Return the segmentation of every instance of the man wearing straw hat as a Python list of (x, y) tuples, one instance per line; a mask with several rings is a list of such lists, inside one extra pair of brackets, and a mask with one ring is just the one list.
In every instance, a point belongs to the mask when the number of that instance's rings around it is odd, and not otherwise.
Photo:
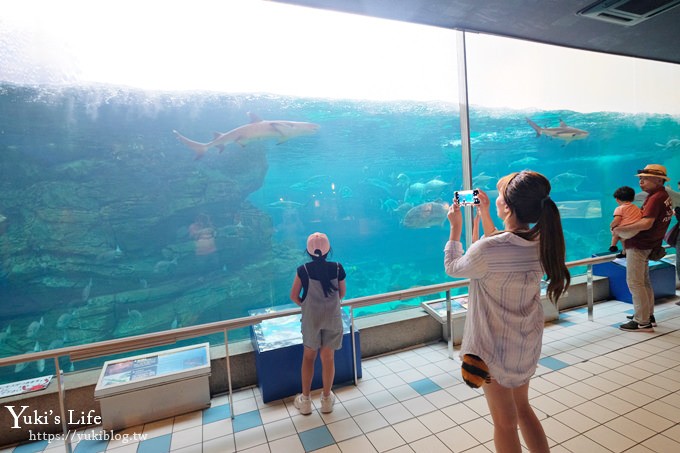
[(672, 203), (668, 194), (664, 188), (664, 183), (670, 179), (664, 166), (657, 164), (649, 164), (643, 170), (638, 170), (639, 184), (640, 188), (648, 194), (642, 206), (642, 218), (631, 224), (614, 228), (613, 233), (617, 234), (640, 230), (636, 235), (625, 241), (626, 255), (626, 281), (633, 298), (634, 314), (630, 321), (619, 326), (620, 330), (639, 332), (652, 332), (656, 322), (654, 316), (654, 293), (649, 274), (649, 259), (660, 259), (665, 253), (662, 247), (662, 241), (673, 214)]

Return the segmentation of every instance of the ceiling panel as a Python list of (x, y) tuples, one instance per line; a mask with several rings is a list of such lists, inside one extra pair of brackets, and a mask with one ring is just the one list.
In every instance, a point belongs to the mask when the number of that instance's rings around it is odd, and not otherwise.
[(578, 15), (577, 12), (592, 4), (590, 0), (274, 0), (284, 3), (371, 16), (448, 28), (480, 32), (575, 48), (680, 64), (680, 7), (676, 7), (636, 25), (627, 26), (595, 20)]

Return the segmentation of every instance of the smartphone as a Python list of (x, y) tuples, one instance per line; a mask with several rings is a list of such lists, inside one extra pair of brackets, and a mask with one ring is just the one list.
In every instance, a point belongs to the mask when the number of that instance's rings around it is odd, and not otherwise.
[(480, 203), (479, 196), (479, 192), (476, 188), (472, 190), (456, 191), (454, 193), (454, 197), (457, 202), (462, 205), (476, 205)]

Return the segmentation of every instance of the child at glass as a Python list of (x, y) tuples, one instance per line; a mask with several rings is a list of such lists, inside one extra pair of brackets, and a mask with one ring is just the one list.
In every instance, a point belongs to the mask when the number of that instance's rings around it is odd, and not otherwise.
[(312, 261), (298, 267), (291, 290), (290, 299), (302, 307), (301, 327), (304, 347), (301, 371), (302, 392), (295, 397), (294, 404), (301, 414), (306, 415), (312, 413), (311, 388), (317, 351), (321, 357), (323, 388), (321, 398), (321, 413), (332, 413), (335, 397), (331, 389), (335, 375), (334, 352), (342, 347), (343, 328), (340, 304), (346, 293), (345, 271), (340, 263), (327, 261), (327, 257), (331, 249), (328, 237), (324, 233), (315, 232), (308, 237), (306, 250)]
[(536, 369), (541, 352), (544, 317), (540, 291), (542, 276), (547, 273), (548, 281), (547, 295), (554, 304), (569, 286), (570, 276), (565, 263), (565, 244), (559, 211), (550, 196), (550, 183), (543, 175), (528, 170), (502, 177), (498, 182), (497, 215), (504, 222), (505, 231), (497, 231), (490, 216), (488, 194), (479, 190), (480, 204), (478, 208), (485, 236), (470, 245), (466, 253), (461, 242), (462, 216), (460, 205), (455, 201), (449, 209), (450, 235), (445, 247), (444, 265), (446, 273), (453, 277), (469, 278), (469, 302), (461, 349), (463, 379), (472, 387), (482, 387), (494, 423), (494, 442), (497, 453), (518, 453), (522, 451), (517, 429), (518, 425), (529, 452), (549, 452), (549, 447), (543, 427), (529, 403), (529, 382)]

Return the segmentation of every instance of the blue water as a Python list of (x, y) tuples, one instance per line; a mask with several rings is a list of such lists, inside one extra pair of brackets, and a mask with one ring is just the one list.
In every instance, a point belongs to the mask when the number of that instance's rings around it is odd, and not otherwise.
[[(0, 225), (0, 332), (7, 333), (0, 342), (0, 356), (247, 316), (249, 310), (289, 303), (288, 295), (296, 267), (305, 261), (304, 242), (309, 233), (322, 230), (330, 236), (334, 258), (347, 269), (347, 299), (448, 280), (442, 269), (442, 250), (448, 235), (447, 224), (434, 208), (432, 217), (416, 216), (415, 224), (403, 220), (409, 207), (450, 201), (454, 190), (463, 188), (458, 106), (437, 103), (336, 101), (259, 95), (195, 93), (151, 93), (111, 87), (37, 88), (0, 86), (0, 170), (0, 214), (6, 218)], [(553, 179), (553, 196), (563, 213), (569, 261), (607, 250), (609, 243), (608, 225), (615, 204), (611, 194), (621, 184), (637, 188), (636, 170), (651, 162), (667, 165), (674, 182), (679, 176), (679, 121), (667, 115), (635, 115), (605, 112), (583, 114), (571, 111), (493, 111), (474, 107), (470, 114), (473, 172), (475, 184), (493, 195), (498, 177), (528, 167)], [(228, 147), (221, 153), (214, 147), (200, 160), (171, 133), (175, 129), (194, 141), (208, 142), (216, 131), (225, 132), (248, 123), (247, 111), (264, 119), (311, 122), (321, 125), (316, 134), (292, 138), (278, 145), (275, 139)], [(563, 140), (537, 136), (524, 117), (544, 127), (557, 127), (560, 119), (590, 134), (587, 138), (566, 144)], [(200, 255), (198, 241), (190, 236), (190, 227), (201, 216), (215, 232), (214, 252)], [(38, 373), (34, 364), (11, 376), (17, 379)], [(380, 308), (393, 310), (404, 303), (394, 303)]]

